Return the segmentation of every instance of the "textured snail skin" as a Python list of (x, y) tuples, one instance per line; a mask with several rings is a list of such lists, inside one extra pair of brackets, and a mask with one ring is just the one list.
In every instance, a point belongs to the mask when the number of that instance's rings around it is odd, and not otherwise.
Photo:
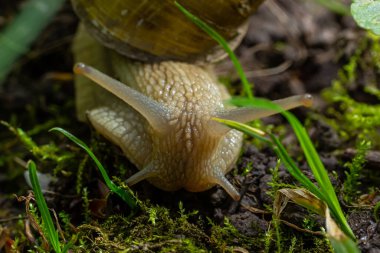
[[(183, 63), (167, 61), (160, 63), (142, 63), (129, 60), (107, 50), (81, 31), (77, 35), (74, 45), (74, 53), (77, 61), (85, 62), (113, 76), (117, 76), (121, 82), (127, 84), (132, 88), (151, 98), (170, 110), (166, 126), (158, 131), (150, 126), (146, 119), (138, 112), (116, 97), (108, 93), (82, 77), (78, 76), (76, 81), (79, 118), (83, 118), (86, 111), (89, 120), (96, 130), (121, 148), (127, 157), (141, 170), (151, 167), (153, 176), (148, 177), (149, 181), (158, 188), (169, 191), (173, 191), (183, 188), (190, 191), (197, 192), (206, 190), (217, 184), (229, 183), (224, 177), (236, 160), (240, 150), (242, 141), (242, 134), (234, 130), (229, 131), (221, 136), (212, 133), (213, 129), (207, 124), (216, 113), (225, 110), (222, 101), (229, 96), (207, 70), (199, 66)], [(110, 73), (104, 65), (111, 59), (113, 72)], [(235, 189), (233, 196), (236, 200), (239, 196)], [(140, 181), (139, 177), (130, 184)], [(103, 59), (101, 55), (109, 57)]]
[(172, 191), (184, 188), (190, 191), (205, 191), (221, 180), (224, 175), (235, 161), (241, 147), (242, 135), (234, 130), (224, 135), (213, 135), (208, 123), (215, 112), (222, 111), (223, 107), (220, 90), (208, 73), (197, 66), (181, 63), (168, 62), (148, 64), (144, 63), (132, 63), (124, 58), (115, 58), (115, 72), (123, 83), (131, 84), (130, 87), (153, 99), (170, 110), (166, 124), (158, 129), (154, 129), (134, 110), (122, 102), (110, 101), (107, 105), (101, 106), (88, 112), (88, 117), (94, 127), (101, 133), (120, 146), (128, 158), (140, 168), (151, 167), (158, 174), (148, 180), (162, 190)]
[[(242, 134), (213, 121), (211, 117), (218, 117), (245, 122), (277, 113), (263, 109), (240, 108), (236, 109), (225, 108), (222, 101), (230, 98), (224, 87), (219, 84), (211, 71), (207, 68), (185, 63), (166, 61), (158, 63), (144, 63), (131, 60), (105, 48), (96, 42), (81, 27), (76, 36), (73, 49), (76, 62), (83, 62), (94, 67), (90, 67), (82, 63), (75, 66), (74, 71), (88, 77), (76, 76), (77, 104), (78, 119), (88, 119), (98, 132), (120, 147), (128, 158), (141, 170), (127, 180), (128, 185), (132, 185), (146, 179), (158, 188), (169, 191), (174, 191), (182, 188), (194, 192), (204, 191), (216, 185), (222, 186), (233, 199), (238, 200), (240, 195), (225, 176), (237, 159), (242, 143)], [(275, 102), (285, 109), (310, 104), (310, 95), (286, 98)], [(116, 81), (109, 76), (115, 77), (121, 81)], [(90, 79), (101, 85), (95, 85)]]

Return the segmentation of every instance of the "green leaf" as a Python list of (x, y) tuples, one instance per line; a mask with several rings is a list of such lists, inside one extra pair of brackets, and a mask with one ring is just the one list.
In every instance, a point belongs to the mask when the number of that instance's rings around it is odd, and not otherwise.
[(373, 31), (375, 34), (380, 35), (380, 0), (355, 0), (351, 5), (351, 12), (355, 20), (358, 24), (360, 26), (366, 29)]

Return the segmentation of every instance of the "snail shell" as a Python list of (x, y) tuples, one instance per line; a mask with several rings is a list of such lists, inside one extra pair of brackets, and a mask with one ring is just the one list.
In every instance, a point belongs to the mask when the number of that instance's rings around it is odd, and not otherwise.
[[(134, 0), (72, 0), (73, 7), (91, 35), (97, 39), (104, 45), (126, 56), (142, 61), (175, 60), (191, 62), (198, 61), (213, 62), (226, 55), (212, 38), (194, 24), (178, 10), (173, 1), (161, 0), (138, 1)], [(220, 34), (229, 41), (232, 48), (237, 46), (245, 33), (246, 21), (250, 14), (256, 10), (263, 0), (215, 0), (211, 1), (191, 0), (183, 0), (178, 2), (195, 15), (210, 25)]]

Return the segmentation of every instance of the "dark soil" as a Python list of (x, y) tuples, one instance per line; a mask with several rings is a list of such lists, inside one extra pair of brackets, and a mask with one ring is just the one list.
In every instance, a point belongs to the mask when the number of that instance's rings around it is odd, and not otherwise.
[[(275, 252), (278, 248), (272, 212), (274, 193), (273, 187), (299, 185), (281, 164), (274, 173), (278, 159), (274, 152), (263, 144), (248, 138), (245, 142), (241, 157), (228, 177), (244, 196), (239, 203), (234, 202), (219, 186), (203, 193), (175, 192), (163, 192), (144, 181), (132, 188), (146, 207), (129, 219), (129, 208), (115, 195), (110, 195), (98, 172), (82, 151), (64, 138), (48, 132), (51, 127), (59, 126), (79, 137), (91, 146), (111, 175), (124, 179), (136, 172), (134, 166), (123, 157), (122, 152), (75, 118), (74, 92), (72, 70), (73, 62), (70, 47), (78, 22), (68, 2), (41, 35), (28, 53), (18, 60), (0, 91), (0, 119), (26, 131), (40, 147), (49, 144), (59, 149), (50, 151), (61, 156), (70, 154), (71, 158), (61, 163), (48, 156), (44, 157), (32, 152), (5, 126), (0, 126), (0, 252), (9, 252), (12, 245), (20, 251), (25, 252), (42, 242), (36, 228), (32, 229), (23, 202), (18, 202), (15, 196), (27, 196), (29, 188), (24, 179), (25, 162), (34, 158), (41, 171), (55, 175), (60, 179), (51, 185), (51, 192), (46, 194), (48, 205), (58, 213), (63, 211), (71, 217), (65, 238), (70, 240), (71, 234), (79, 234), (75, 244), (78, 252), (127, 250), (155, 252), (166, 249), (186, 252), (207, 249), (211, 251), (258, 252)], [(338, 77), (338, 73), (357, 51), (363, 46), (355, 80), (347, 83), (346, 90), (355, 101), (371, 105), (379, 105), (380, 97), (364, 91), (369, 83), (380, 89), (380, 67), (371, 61), (371, 42), (361, 46), (367, 33), (358, 28), (352, 19), (335, 14), (312, 1), (290, 0), (268, 0), (251, 19), (249, 32), (237, 52), (250, 80), (254, 82), (254, 92), (257, 96), (276, 99), (296, 94), (311, 93), (315, 98), (315, 106), (310, 109), (301, 108), (292, 111), (304, 123), (337, 191), (348, 220), (362, 252), (380, 252), (380, 224), (375, 219), (373, 207), (379, 201), (380, 161), (380, 124), (370, 130), (348, 128), (349, 122), (338, 113), (343, 111), (339, 104), (320, 96)], [(305, 252), (328, 252), (332, 249), (319, 231), (325, 226), (324, 219), (290, 202), (281, 215), (279, 227), (282, 251)], [(360, 184), (359, 192), (348, 203), (343, 191), (347, 168), (344, 164), (351, 161), (357, 153), (357, 143), (366, 138), (373, 141), (371, 150), (366, 153), (366, 162), (359, 177)], [(263, 120), (282, 141), (305, 174), (315, 181), (289, 126), (281, 116), (274, 116)], [(226, 60), (216, 66), (217, 74), (231, 78), (230, 93), (240, 94), (241, 86), (230, 61)], [(0, 28), (10, 22), (23, 1), (1, 1), (0, 6)], [(89, 214), (84, 213), (83, 191), (77, 192), (78, 172), (83, 167), (82, 186), (87, 188)], [(187, 212), (198, 211), (181, 221), (179, 202)], [(156, 226), (150, 226), (150, 216), (153, 209), (157, 214)], [(148, 234), (154, 238), (144, 244), (139, 242)], [(249, 173), (242, 173), (247, 166), (252, 168)], [(139, 241), (135, 245), (126, 239)], [(115, 172), (110, 168), (122, 168)], [(369, 134), (360, 135), (353, 131)]]

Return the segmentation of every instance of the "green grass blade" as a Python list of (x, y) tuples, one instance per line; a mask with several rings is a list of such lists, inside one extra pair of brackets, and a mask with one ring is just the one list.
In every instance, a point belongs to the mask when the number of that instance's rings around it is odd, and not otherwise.
[(49, 130), (50, 131), (57, 131), (61, 133), (80, 147), (85, 150), (95, 163), (99, 170), (106, 184), (112, 192), (116, 193), (116, 194), (126, 202), (131, 209), (135, 209), (137, 207), (136, 202), (134, 198), (130, 193), (119, 187), (110, 179), (104, 167), (103, 166), (88, 146), (82, 141), (67, 131), (61, 128), (56, 127)]
[(316, 169), (318, 168), (322, 168), (323, 166), (315, 149), (306, 131), (296, 117), (292, 114), (284, 110), (279, 106), (266, 99), (258, 98), (251, 99), (236, 97), (230, 100), (231, 103), (237, 106), (248, 106), (256, 108), (263, 108), (277, 111), (283, 115), (288, 121), (291, 125), (305, 153), (306, 158), (319, 185), (330, 190), (333, 189), (332, 185), (329, 179), (325, 169)]
[(324, 0), (314, 0), (317, 2), (321, 5), (333, 12), (337, 13), (338, 14), (346, 16), (350, 16), (351, 14), (350, 10), (348, 6), (338, 1)]
[[(309, 178), (307, 178), (297, 166), (294, 161), (289, 155), (284, 147), (277, 137), (271, 134), (267, 134), (270, 136), (270, 140), (262, 136), (265, 134), (259, 130), (253, 128), (245, 124), (234, 121), (216, 118), (212, 119), (237, 130), (241, 131), (253, 137), (258, 138), (263, 141), (270, 145), (285, 165), (290, 174), (306, 188), (318, 198), (328, 205), (334, 207), (333, 200), (326, 198), (326, 193), (313, 184)], [(335, 251), (339, 253), (354, 252), (359, 252), (359, 251), (353, 237), (352, 239), (350, 235), (351, 230), (346, 221), (343, 213), (339, 213), (340, 207), (337, 201), (338, 205), (338, 209), (333, 212), (337, 212), (336, 213), (335, 217), (341, 225), (344, 232), (348, 236), (341, 237), (337, 236), (337, 237), (328, 236), (332, 244)]]
[(328, 237), (333, 247), (335, 252), (340, 253), (360, 253), (360, 251), (357, 246), (356, 244), (351, 238), (347, 237), (343, 240), (337, 240), (336, 238)]
[[(260, 98), (249, 99), (245, 98), (237, 97), (230, 100), (231, 103), (238, 106), (249, 106), (257, 108), (264, 108), (278, 111), (280, 113), (286, 118), (292, 127), (297, 137), (304, 152), (307, 161), (320, 188), (318, 190), (320, 193), (315, 192), (315, 188), (314, 190), (308, 188), (311, 192), (327, 203), (333, 215), (338, 221), (338, 223), (342, 226), (342, 230), (353, 239), (355, 238), (353, 233), (346, 220), (333, 187), (330, 180), (326, 169), (321, 161), (319, 156), (306, 131), (297, 118), (292, 114), (286, 111), (283, 111), (280, 106), (274, 104), (268, 100)], [(291, 163), (287, 158), (283, 161), (287, 163), (289, 172), (295, 177), (297, 174), (290, 171), (297, 172), (294, 167), (295, 165)], [(312, 186), (303, 179), (298, 175), (297, 180), (303, 180), (300, 181), (303, 185), (308, 184), (311, 188)], [(281, 148), (279, 151), (283, 159), (288, 157), (285, 154), (286, 151)], [(281, 143), (277, 142), (277, 147), (280, 147)], [(272, 140), (276, 143), (276, 138)]]
[[(310, 191), (318, 197), (320, 196), (320, 191), (302, 172), (296, 165), (292, 158), (289, 155), (284, 147), (278, 139), (274, 135), (270, 135), (270, 139), (263, 137), (263, 135), (268, 135), (260, 130), (251, 127), (245, 124), (230, 120), (223, 119), (217, 118), (213, 118), (213, 120), (217, 121), (237, 130), (241, 131), (246, 134), (265, 142), (271, 146), (284, 164), (285, 164), (290, 174), (298, 181), (302, 184)], [(261, 133), (258, 133), (259, 130)]]
[(74, 235), (72, 239), (62, 248), (62, 253), (66, 253), (69, 252), (70, 248), (72, 248), (74, 245), (75, 240), (77, 239), (77, 235)]
[(334, 248), (334, 252), (341, 253), (359, 253), (360, 251), (357, 246), (354, 240), (353, 240), (343, 232), (342, 231), (337, 225), (335, 221), (331, 218), (330, 211), (327, 207), (325, 210), (325, 215), (326, 219), (325, 219), (327, 234), (327, 236), (331, 243), (333, 248)]
[(58, 231), (56, 230), (54, 225), (48, 208), (45, 200), (43, 196), (37, 175), (36, 166), (34, 162), (30, 160), (27, 165), (29, 172), (30, 183), (31, 182), (35, 197), (36, 202), (42, 218), (44, 228), (46, 229), (48, 239), (55, 252), (60, 253), (61, 251), (59, 239), (58, 235)]
[(2, 30), (0, 37), (0, 89), (2, 83), (18, 57), (28, 51), (30, 46), (43, 29), (49, 22), (65, 1), (63, 0), (30, 0), (25, 2), (25, 4), (22, 10), (14, 19), (12, 23)]
[(248, 125), (231, 120), (218, 118), (213, 118), (211, 119), (221, 123), (222, 123), (230, 127), (240, 131), (244, 133), (260, 140), (267, 143), (267, 144), (271, 144), (271, 142), (268, 138), (264, 137), (266, 134), (266, 133), (258, 129), (252, 127)]
[(279, 140), (278, 138), (271, 134), (271, 138), (273, 142), (276, 146), (275, 151), (281, 159), (285, 164), (287, 169), (292, 176), (303, 185), (307, 189), (319, 198), (323, 197), (322, 196), (320, 189), (315, 185), (313, 184), (309, 178), (304, 175), (300, 169), (299, 169), (294, 161), (289, 155), (285, 148)]
[[(338, 221), (341, 226), (343, 231), (355, 241), (355, 237), (345, 218), (337, 197), (326, 170), (317, 153), (306, 131), (298, 120), (290, 112), (285, 112), (278, 106), (268, 101), (253, 99), (247, 79), (243, 70), (237, 58), (224, 39), (214, 30), (198, 18), (193, 15), (182, 6), (176, 2), (177, 7), (194, 23), (206, 32), (224, 48), (232, 60), (237, 71), (242, 81), (245, 90), (248, 95), (248, 104), (258, 104), (264, 108), (277, 110), (282, 113), (285, 118), (289, 121), (299, 140), (305, 154), (306, 159), (321, 189), (315, 188), (311, 185), (308, 186), (315, 189), (311, 190), (311, 192), (320, 197), (329, 207), (334, 216)], [(289, 167), (287, 168), (295, 169), (296, 167), (288, 157), (285, 150), (275, 138), (273, 141), (277, 143), (277, 151), (281, 158), (282, 157)], [(306, 178), (295, 173), (300, 181), (308, 184)]]
[(249, 98), (253, 98), (252, 89), (253, 84), (251, 85), (248, 80), (240, 63), (236, 56), (231, 49), (228, 44), (226, 40), (211, 27), (197, 17), (195, 16), (187, 10), (181, 5), (177, 2), (175, 2), (176, 5), (182, 13), (200, 28), (205, 31), (208, 35), (220, 44), (226, 52), (230, 58), (243, 84), (244, 90), (248, 97)]
[(343, 231), (355, 241), (355, 237), (347, 221), (341, 208), (334, 188), (328, 176), (327, 170), (325, 168), (314, 146), (311, 141), (309, 136), (304, 128), (301, 124), (296, 117), (288, 112), (284, 112), (283, 115), (287, 118), (291, 125), (300, 143), (305, 155), (307, 161), (318, 183), (323, 194), (323, 198), (320, 198), (327, 203), (330, 209), (334, 216), (338, 221), (341, 226)]

